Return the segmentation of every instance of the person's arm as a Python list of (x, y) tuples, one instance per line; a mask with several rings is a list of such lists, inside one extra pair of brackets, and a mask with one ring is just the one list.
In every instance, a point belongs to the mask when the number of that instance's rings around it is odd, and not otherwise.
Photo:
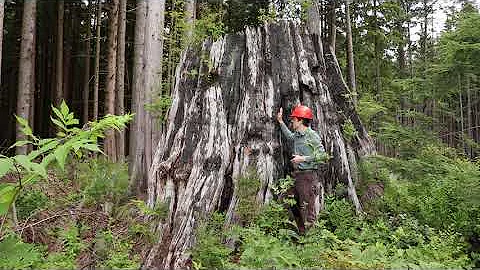
[(283, 121), (283, 108), (280, 108), (280, 109), (277, 115), (277, 121), (279, 122), (281, 129), (281, 130), (285, 137), (289, 140), (293, 140), (294, 136), (294, 132), (293, 134), (288, 128)]

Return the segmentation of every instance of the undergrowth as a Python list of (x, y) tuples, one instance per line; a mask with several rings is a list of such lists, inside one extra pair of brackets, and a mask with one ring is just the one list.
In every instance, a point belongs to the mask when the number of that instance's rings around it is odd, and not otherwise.
[(299, 235), (285, 204), (285, 198), (281, 196), (279, 190), (286, 179), (282, 179), (273, 192), (278, 198), (264, 206), (244, 224), (227, 226), (221, 213), (214, 213), (213, 218), (203, 224), (197, 232), (197, 242), (192, 252), (193, 266), (197, 269), (238, 268), (242, 269), (263, 268), (346, 268), (365, 269), (460, 268), (468, 269), (479, 266), (479, 250), (475, 243), (479, 238), (480, 210), (480, 165), (463, 158), (452, 150), (432, 145), (424, 145), (416, 155), (397, 159), (378, 156), (363, 160), (360, 171), (366, 185), (376, 184), (382, 187), (383, 194), (364, 202), (365, 212), (357, 216), (352, 204), (342, 196), (342, 191), (326, 197), (324, 210), (320, 212), (317, 222), (305, 235)]

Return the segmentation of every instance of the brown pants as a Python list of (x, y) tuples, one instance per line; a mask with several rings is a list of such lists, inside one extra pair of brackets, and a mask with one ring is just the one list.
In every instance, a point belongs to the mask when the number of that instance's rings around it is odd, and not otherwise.
[(302, 235), (309, 226), (304, 225), (311, 225), (315, 222), (317, 217), (317, 213), (315, 205), (317, 197), (319, 194), (319, 179), (317, 171), (296, 171), (292, 174), (295, 179), (295, 186), (288, 191), (288, 195), (294, 195), (297, 204), (293, 206), (292, 211), (297, 224), (298, 230)]

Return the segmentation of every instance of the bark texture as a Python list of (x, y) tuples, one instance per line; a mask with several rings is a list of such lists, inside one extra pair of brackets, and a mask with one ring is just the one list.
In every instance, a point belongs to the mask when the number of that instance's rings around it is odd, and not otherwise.
[[(333, 157), (325, 167), (326, 180), (322, 184), (326, 192), (331, 191), (337, 183), (342, 183), (348, 188), (349, 196), (359, 212), (361, 207), (355, 191), (357, 158), (376, 152), (354, 108), (334, 54), (328, 46), (323, 48), (318, 32), (308, 32), (308, 27), (294, 22), (282, 21), (257, 28), (248, 28), (242, 33), (229, 35), (215, 42), (205, 41), (200, 50), (191, 49), (183, 53), (176, 74), (176, 82), (172, 95), (173, 101), (165, 131), (158, 146), (149, 174), (149, 205), (159, 202), (169, 202), (169, 216), (158, 228), (162, 236), (159, 242), (151, 251), (143, 267), (148, 268), (173, 269), (187, 267), (189, 258), (187, 251), (194, 243), (195, 228), (201, 220), (216, 210), (227, 211), (228, 222), (236, 222), (237, 187), (238, 179), (254, 170), (262, 184), (257, 194), (257, 202), (261, 204), (268, 202), (272, 197), (270, 189), (279, 178), (283, 178), (288, 171), (289, 148), (283, 140), (275, 117), (280, 107), (284, 108), (286, 117), (292, 107), (300, 102), (314, 109), (315, 115), (313, 126), (319, 133), (326, 149)], [(342, 126), (349, 118), (357, 130), (352, 139), (346, 139), (342, 133)]]
[[(20, 54), (20, 58), (18, 86), (17, 107), (17, 111), (16, 109), (17, 116), (21, 117), (27, 120), (32, 128), (33, 124), (32, 118), (33, 116), (33, 104), (34, 102), (33, 97), (35, 89), (35, 41), (37, 0), (32, 0), (30, 1), (25, 1), (22, 22), (22, 34)], [(26, 140), (25, 136), (21, 131), (21, 125), (17, 123), (16, 141)], [(27, 154), (27, 146), (17, 146), (16, 151), (17, 154)]]
[[(115, 104), (116, 100), (115, 97), (116, 89), (117, 59), (118, 37), (118, 18), (119, 0), (112, 0), (111, 3), (109, 17), (108, 44), (108, 54), (107, 77), (106, 82), (105, 105), (105, 115), (109, 114), (114, 115), (115, 113)], [(106, 131), (105, 135), (104, 148), (105, 153), (111, 161), (116, 162), (117, 158), (117, 148), (114, 131), (111, 129)]]

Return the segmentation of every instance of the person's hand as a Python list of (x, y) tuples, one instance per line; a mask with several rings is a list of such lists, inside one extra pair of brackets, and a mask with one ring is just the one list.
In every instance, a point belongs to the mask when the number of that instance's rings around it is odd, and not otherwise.
[(290, 161), (295, 164), (298, 164), (305, 161), (305, 157), (304, 156), (296, 155), (292, 155), (293, 158)]
[(283, 108), (280, 107), (279, 112), (277, 114), (277, 121), (280, 123), (284, 122), (283, 121)]

